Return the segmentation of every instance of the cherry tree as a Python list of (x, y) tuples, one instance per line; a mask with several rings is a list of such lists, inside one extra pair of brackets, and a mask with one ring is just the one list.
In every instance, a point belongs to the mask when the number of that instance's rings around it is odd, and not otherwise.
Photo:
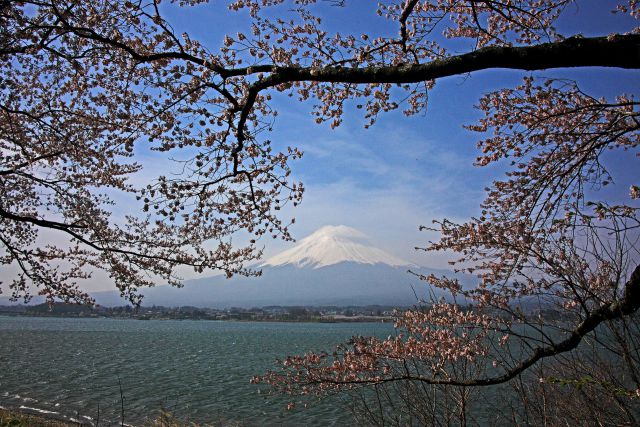
[[(380, 1), (376, 12), (394, 26), (395, 34), (352, 33), (348, 26), (335, 34), (324, 28), (320, 14), (324, 7), (350, 7), (349, 1), (238, 0), (229, 2), (227, 13), (242, 13), (250, 19), (248, 29), (227, 34), (218, 48), (174, 30), (159, 0), (36, 0), (0, 2), (0, 219), (1, 263), (18, 271), (8, 286), (14, 298), (27, 297), (35, 290), (50, 300), (91, 301), (77, 283), (99, 268), (106, 271), (124, 296), (139, 303), (139, 289), (161, 279), (180, 286), (179, 268), (220, 269), (229, 274), (260, 274), (244, 266), (260, 256), (258, 239), (268, 236), (290, 239), (289, 220), (279, 215), (285, 205), (298, 205), (305, 187), (291, 178), (291, 162), (303, 155), (296, 147), (274, 149), (268, 134), (278, 121), (272, 98), (311, 103), (314, 121), (339, 127), (349, 106), (362, 110), (366, 128), (373, 125), (381, 114), (399, 109), (409, 117), (426, 109), (429, 92), (440, 78), (499, 68), (522, 70), (522, 84), (487, 94), (477, 104), (484, 117), (467, 127), (479, 135), (477, 166), (499, 163), (507, 168), (506, 178), (489, 186), (481, 216), (460, 224), (444, 219), (427, 226), (442, 236), (423, 248), (428, 251), (453, 251), (459, 254), (455, 267), (477, 277), (477, 287), (463, 288), (455, 278), (425, 276), (420, 278), (451, 297), (399, 315), (397, 323), (400, 333), (385, 340), (362, 336), (333, 354), (313, 354), (285, 359), (282, 369), (258, 378), (287, 393), (302, 395), (423, 385), (446, 391), (454, 403), (465, 401), (468, 387), (511, 383), (551, 360), (559, 360), (590, 339), (619, 356), (624, 368), (616, 378), (570, 378), (556, 365), (559, 375), (541, 375), (543, 388), (573, 382), (606, 390), (613, 401), (633, 399), (640, 386), (633, 317), (638, 307), (638, 182), (630, 183), (624, 200), (610, 197), (616, 171), (606, 168), (605, 153), (637, 154), (639, 121), (638, 103), (631, 92), (607, 100), (583, 92), (578, 81), (533, 78), (529, 71), (576, 67), (640, 68), (640, 36), (632, 25), (626, 33), (587, 37), (557, 32), (556, 22), (568, 8), (582, 6), (579, 0), (416, 0)], [(178, 173), (162, 174), (139, 185), (142, 163), (135, 158), (148, 149), (176, 160)], [(613, 12), (626, 22), (639, 18), (638, 2), (630, 0), (612, 3)], [(561, 312), (561, 323), (522, 308), (533, 301)], [(124, 193), (139, 203), (123, 216), (113, 205)], [(182, 0), (171, 7), (221, 7), (205, 0)], [(617, 338), (615, 346), (598, 338), (598, 332), (607, 326)], [(231, 244), (235, 235), (249, 235), (246, 246)], [(635, 421), (634, 413), (621, 403), (621, 417)]]
[[(364, 404), (371, 423), (417, 419), (426, 422), (450, 420), (449, 405), (436, 406), (437, 395), (449, 400), (464, 423), (469, 388), (512, 383), (528, 407), (512, 412), (514, 422), (523, 421), (529, 412), (554, 423), (583, 422), (588, 415), (603, 422), (636, 423), (639, 415), (638, 338), (634, 317), (639, 305), (640, 259), (638, 248), (638, 183), (629, 184), (626, 201), (610, 200), (603, 188), (613, 185), (615, 172), (608, 169), (603, 159), (609, 150), (637, 154), (639, 122), (638, 104), (631, 93), (609, 99), (594, 98), (581, 90), (578, 82), (549, 78), (540, 81), (526, 74), (521, 85), (487, 94), (478, 102), (484, 118), (467, 128), (480, 133), (478, 167), (498, 162), (508, 163), (507, 177), (488, 188), (481, 216), (460, 225), (445, 219), (425, 228), (440, 233), (440, 239), (423, 248), (428, 251), (453, 251), (461, 255), (453, 264), (460, 270), (477, 277), (478, 286), (464, 289), (456, 278), (420, 276), (429, 285), (444, 290), (451, 297), (399, 314), (396, 323), (399, 333), (386, 339), (359, 337), (331, 352), (286, 357), (279, 369), (253, 379), (270, 384), (276, 391), (297, 396), (324, 395), (346, 391), (374, 391), (373, 409)], [(556, 33), (554, 22), (571, 2), (474, 2), (408, 1), (379, 5), (379, 13), (398, 22), (398, 37), (389, 39), (370, 35), (329, 37), (307, 6), (298, 10), (305, 25), (262, 17), (262, 7), (273, 3), (238, 2), (238, 7), (249, 7), (256, 21), (256, 37), (269, 30), (270, 38), (292, 47), (259, 54), (270, 43), (248, 42), (245, 34), (228, 40), (229, 48), (242, 44), (260, 57), (281, 58), (290, 68), (283, 72), (302, 100), (316, 98), (315, 120), (339, 126), (346, 101), (361, 98), (368, 127), (384, 112), (403, 107), (408, 116), (425, 108), (428, 93), (437, 78), (489, 68), (512, 68), (527, 70), (596, 65), (637, 68), (636, 50), (624, 48), (614, 54), (617, 43), (636, 37), (634, 27), (627, 35), (612, 34), (597, 38), (569, 37)], [(452, 38), (472, 39), (473, 45), (469, 54), (450, 54), (444, 42)], [(561, 386), (596, 392), (598, 398), (561, 399)], [(255, 84), (256, 92), (283, 81), (273, 71)], [(615, 12), (639, 16), (636, 1), (619, 5)], [(536, 396), (555, 394), (555, 405), (541, 404)], [(308, 59), (311, 69), (297, 65), (296, 54)], [(581, 344), (593, 352), (589, 357), (579, 352)], [(396, 83), (405, 96), (393, 91)], [(385, 404), (401, 410), (388, 412)]]
[[(222, 71), (223, 58), (206, 52), (197, 42), (175, 35), (159, 14), (158, 3), (95, 1), (2, 2), (0, 8), (1, 35), (0, 168), (1, 185), (0, 220), (1, 262), (19, 270), (9, 287), (14, 298), (29, 298), (34, 287), (50, 301), (57, 297), (67, 301), (92, 302), (77, 284), (95, 269), (105, 269), (123, 294), (134, 303), (140, 303), (139, 288), (163, 280), (180, 286), (176, 268), (187, 266), (199, 273), (208, 269), (222, 270), (228, 274), (259, 274), (244, 268), (243, 264), (260, 256), (254, 240), (265, 234), (291, 239), (286, 226), (274, 213), (283, 205), (300, 201), (303, 185), (288, 180), (288, 161), (301, 155), (294, 147), (284, 153), (272, 151), (268, 140), (259, 141), (255, 136), (270, 125), (270, 112), (263, 99), (239, 116), (246, 83), (233, 76), (247, 73), (243, 70)], [(179, 152), (181, 175), (161, 176), (139, 188), (130, 181), (142, 168), (133, 155), (137, 147), (167, 153)], [(118, 193), (131, 193), (141, 204), (125, 217), (113, 218), (113, 203)], [(255, 235), (245, 247), (233, 247), (229, 238), (240, 230)]]

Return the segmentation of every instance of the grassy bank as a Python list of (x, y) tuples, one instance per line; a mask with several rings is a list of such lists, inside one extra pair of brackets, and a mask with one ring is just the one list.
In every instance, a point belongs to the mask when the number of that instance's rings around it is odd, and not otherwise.
[[(89, 424), (78, 423), (50, 418), (45, 416), (29, 414), (14, 410), (0, 409), (0, 427), (80, 427), (89, 426)], [(146, 423), (140, 427), (213, 427), (213, 426), (194, 424), (196, 423), (186, 423), (177, 419), (167, 412), (161, 411), (159, 416), (153, 420)], [(235, 427), (241, 427), (238, 423)]]
[(0, 409), (0, 427), (68, 427), (81, 425), (82, 424), (73, 423), (47, 418), (41, 416), (28, 414), (4, 409)]

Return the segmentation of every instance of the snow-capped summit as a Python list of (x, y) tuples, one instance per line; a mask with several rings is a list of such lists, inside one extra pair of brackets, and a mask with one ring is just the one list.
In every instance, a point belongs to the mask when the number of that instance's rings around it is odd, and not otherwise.
[(411, 264), (380, 249), (367, 244), (367, 236), (358, 230), (342, 225), (336, 226), (324, 226), (309, 236), (301, 240), (292, 248), (284, 251), (266, 260), (262, 266), (274, 266), (293, 265), (299, 267), (306, 267), (319, 268), (343, 262), (352, 262), (362, 264), (385, 264), (391, 266), (407, 266)]
[[(144, 305), (215, 307), (256, 307), (272, 305), (296, 306), (319, 305), (345, 306), (378, 304), (396, 306), (408, 306), (416, 303), (416, 296), (428, 298), (434, 295), (444, 295), (441, 291), (429, 289), (413, 275), (407, 273), (407, 269), (426, 275), (433, 274), (440, 276), (450, 272), (425, 268), (411, 264), (371, 245), (365, 235), (359, 231), (345, 226), (326, 226), (300, 241), (293, 247), (265, 261), (261, 267), (262, 274), (258, 277), (237, 275), (229, 279), (222, 275), (188, 280), (182, 290), (168, 286), (157, 286), (145, 290)], [(117, 292), (110, 291), (94, 297), (102, 305), (120, 305), (124, 303)], [(471, 281), (459, 276), (464, 286)]]

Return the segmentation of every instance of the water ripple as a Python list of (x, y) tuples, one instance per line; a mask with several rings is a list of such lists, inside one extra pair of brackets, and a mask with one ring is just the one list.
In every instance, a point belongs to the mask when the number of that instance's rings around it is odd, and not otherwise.
[(95, 419), (99, 411), (101, 422), (119, 423), (121, 406), (119, 382), (122, 386), (125, 411), (125, 423), (140, 424), (157, 415), (162, 408), (170, 409), (177, 417), (198, 423), (214, 423), (218, 425), (341, 425), (349, 423), (349, 414), (334, 401), (326, 400), (305, 410), (285, 411), (285, 399), (266, 398), (248, 381), (251, 376), (271, 368), (275, 359), (288, 354), (326, 349), (355, 335), (370, 335), (387, 336), (391, 331), (390, 324), (320, 324), (242, 323), (202, 321), (145, 321), (105, 319), (76, 319), (0, 317), (0, 357), (5, 369), (0, 370), (0, 405), (17, 408), (22, 405), (60, 414), (68, 419)]

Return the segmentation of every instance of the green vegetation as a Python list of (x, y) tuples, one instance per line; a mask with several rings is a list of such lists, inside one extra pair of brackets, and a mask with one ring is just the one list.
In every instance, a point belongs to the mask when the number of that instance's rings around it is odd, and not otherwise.
[[(0, 409), (0, 427), (74, 427), (83, 426), (86, 424), (65, 421), (14, 411), (4, 409)], [(210, 427), (209, 425), (205, 425), (182, 421), (177, 418), (167, 411), (161, 410), (159, 415), (155, 419), (143, 425), (146, 427)]]
[(0, 410), (0, 427), (64, 427), (77, 426), (81, 424), (62, 421), (53, 419), (49, 419), (39, 416), (33, 415), (1, 409)]

